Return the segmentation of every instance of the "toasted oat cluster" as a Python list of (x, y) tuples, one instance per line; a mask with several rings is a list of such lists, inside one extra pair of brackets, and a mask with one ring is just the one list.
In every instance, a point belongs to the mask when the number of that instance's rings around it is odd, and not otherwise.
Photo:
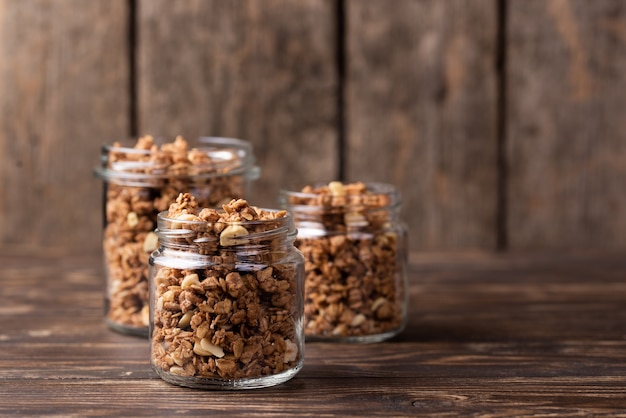
[(302, 354), (299, 346), (301, 327), (298, 300), (297, 267), (292, 263), (272, 262), (272, 257), (261, 257), (262, 262), (237, 264), (233, 263), (231, 247), (246, 239), (251, 244), (262, 243), (271, 246), (272, 241), (255, 241), (263, 232), (272, 231), (278, 223), (256, 221), (269, 221), (285, 217), (286, 211), (272, 212), (252, 207), (244, 200), (234, 200), (223, 206), (224, 212), (206, 208), (201, 210), (192, 195), (182, 193), (170, 207), (167, 218), (173, 220), (171, 228), (179, 228), (175, 221), (203, 221), (191, 237), (180, 238), (182, 244), (199, 241), (209, 243), (204, 247), (193, 246), (194, 252), (200, 247), (210, 259), (203, 268), (176, 268), (160, 266), (155, 259), (153, 324), (152, 333), (152, 364), (163, 372), (178, 376), (202, 378), (233, 379), (252, 378), (277, 374), (301, 364)]
[[(387, 207), (390, 203), (388, 195), (371, 193), (363, 182), (344, 184), (337, 182), (315, 188), (308, 185), (302, 189), (303, 195), (291, 195), (290, 205), (316, 206), (320, 212), (307, 212), (307, 221), (314, 219), (323, 230), (323, 234), (299, 234), (296, 244), (305, 257), (305, 297), (306, 335), (313, 337), (361, 337), (389, 333), (402, 328), (404, 319), (404, 292), (400, 265), (402, 258), (398, 234), (388, 228), (389, 216)], [(301, 221), (296, 214), (297, 224)]]
[[(157, 213), (167, 210), (169, 204), (182, 192), (193, 190), (204, 207), (216, 206), (233, 198), (243, 196), (244, 186), (241, 176), (228, 176), (229, 168), (214, 163), (207, 152), (190, 148), (186, 140), (179, 136), (173, 142), (164, 144), (159, 147), (151, 136), (142, 136), (131, 149), (121, 148), (121, 144), (115, 143), (108, 157), (108, 166), (114, 170), (119, 168), (124, 174), (151, 175), (142, 180), (146, 186), (128, 185), (112, 181), (107, 183), (106, 194), (106, 222), (104, 230), (103, 245), (108, 277), (108, 301), (107, 314), (108, 320), (124, 327), (148, 329), (148, 256), (157, 246), (157, 237), (154, 231)], [(209, 175), (199, 180), (193, 177), (201, 174)], [(218, 172), (220, 176), (209, 176)]]

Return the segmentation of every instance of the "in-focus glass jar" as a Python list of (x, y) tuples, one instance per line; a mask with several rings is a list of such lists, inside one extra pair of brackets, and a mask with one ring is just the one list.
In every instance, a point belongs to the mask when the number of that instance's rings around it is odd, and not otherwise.
[(243, 200), (232, 201), (221, 210), (198, 209), (193, 197), (182, 194), (169, 211), (159, 214), (157, 230), (160, 248), (151, 255), (150, 299), (151, 365), (161, 378), (172, 384), (203, 389), (243, 389), (273, 386), (291, 379), (302, 367), (304, 358), (303, 304), (304, 292), (304, 258), (294, 245), (297, 232), (291, 214), (285, 211), (252, 208)]
[(235, 198), (245, 197), (251, 181), (258, 178), (259, 170), (256, 165), (251, 144), (243, 140), (227, 138), (205, 137), (189, 142), (179, 136), (172, 142), (156, 140), (151, 136), (142, 136), (134, 143), (123, 144), (118, 142), (102, 148), (100, 166), (95, 168), (95, 175), (103, 180), (104, 188), (103, 206), (104, 220), (103, 247), (107, 285), (105, 297), (105, 319), (110, 328), (119, 332), (148, 336), (148, 261), (150, 253), (157, 247), (157, 237), (154, 232), (158, 213), (167, 209), (181, 192), (193, 192), (203, 206), (213, 207)]
[(393, 337), (404, 329), (406, 323), (407, 299), (406, 271), (407, 265), (407, 234), (405, 224), (399, 219), (400, 195), (394, 186), (381, 183), (358, 183), (344, 184), (335, 181), (328, 184), (319, 184), (305, 187), (299, 192), (284, 190), (280, 192), (281, 206), (293, 213), (298, 233), (296, 244), (305, 257), (305, 334), (307, 339), (349, 342), (377, 342)]

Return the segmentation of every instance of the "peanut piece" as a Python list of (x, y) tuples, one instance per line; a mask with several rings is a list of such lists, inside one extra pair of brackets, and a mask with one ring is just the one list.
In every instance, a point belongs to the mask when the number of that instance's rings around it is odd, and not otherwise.
[(366, 319), (365, 315), (361, 314), (357, 314), (352, 320), (349, 326), (356, 327), (362, 324)]
[(127, 223), (130, 228), (134, 228), (138, 225), (139, 221), (138, 216), (135, 212), (129, 212), (127, 215)]
[(178, 323), (178, 328), (184, 329), (185, 328), (189, 327), (191, 320), (192, 316), (193, 318), (194, 311), (187, 311), (180, 319)]
[(286, 363), (292, 362), (296, 360), (298, 351), (298, 347), (295, 343), (291, 342), (288, 338), (285, 341), (286, 348), (283, 362)]
[(185, 290), (193, 286), (200, 286), (200, 283), (198, 275), (196, 273), (192, 273), (184, 277), (184, 278), (181, 283), (181, 290)]
[(181, 376), (185, 376), (186, 374), (186, 373), (183, 367), (177, 366), (173, 366), (169, 368), (169, 372), (174, 375)]
[(149, 305), (145, 305), (142, 307), (141, 314), (141, 318), (143, 325), (148, 326), (149, 326)]
[(237, 237), (245, 236), (249, 234), (246, 228), (240, 225), (229, 225), (221, 232), (220, 237), (220, 245), (225, 246), (231, 246), (237, 244)]
[[(191, 221), (195, 221), (199, 219), (195, 216), (196, 215), (185, 213), (184, 213), (177, 216), (176, 220), (186, 221), (184, 222)], [(174, 229), (182, 229), (184, 224), (185, 223), (173, 222), (172, 221), (171, 228)]]
[(366, 219), (362, 214), (355, 212), (349, 212), (344, 215), (344, 221), (346, 225), (353, 226), (360, 226), (360, 227), (369, 225)]
[(158, 237), (156, 233), (154, 232), (149, 232), (146, 236), (144, 240), (143, 247), (143, 251), (147, 253), (151, 253), (158, 248)]
[(222, 348), (218, 346), (211, 343), (208, 338), (204, 338), (195, 342), (193, 349), (194, 353), (203, 356), (214, 356), (220, 358), (224, 357), (224, 352)]
[(331, 181), (328, 185), (330, 191), (332, 196), (345, 196), (346, 192), (344, 186), (341, 182), (337, 181)]
[(371, 307), (371, 311), (374, 312), (380, 307), (388, 301), (383, 297), (378, 297), (373, 303)]

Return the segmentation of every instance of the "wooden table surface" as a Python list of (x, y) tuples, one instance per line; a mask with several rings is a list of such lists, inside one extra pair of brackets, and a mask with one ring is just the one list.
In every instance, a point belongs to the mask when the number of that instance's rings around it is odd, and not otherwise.
[(410, 270), (410, 319), (405, 333), (388, 342), (365, 345), (306, 343), (305, 366), (293, 380), (274, 388), (228, 392), (195, 390), (173, 386), (159, 379), (149, 366), (147, 340), (111, 332), (103, 323), (103, 284), (100, 258), (38, 257), (17, 254), (0, 256), (0, 415), (38, 416), (193, 416), (419, 416), (626, 416), (626, 256), (602, 254), (533, 255), (446, 254), (414, 256)]

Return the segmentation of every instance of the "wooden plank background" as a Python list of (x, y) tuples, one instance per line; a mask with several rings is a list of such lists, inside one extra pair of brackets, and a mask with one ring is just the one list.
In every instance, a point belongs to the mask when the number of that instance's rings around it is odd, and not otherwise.
[(91, 170), (98, 160), (101, 145), (115, 138), (127, 136), (129, 131), (128, 4), (126, 0), (83, 1), (79, 0), (0, 0), (0, 249), (23, 248), (36, 251), (99, 251), (102, 220), (100, 186), (92, 177)]
[(211, 135), (244, 138), (253, 143), (262, 175), (254, 186), (257, 191), (250, 199), (260, 206), (272, 207), (277, 205), (276, 193), (288, 180), (302, 185), (316, 177), (334, 178), (338, 175), (337, 78), (334, 62), (336, 55), (335, 7), (332, 1), (257, 0), (237, 2), (195, 0), (178, 2), (166, 0), (138, 1), (138, 131), (172, 136), (182, 133), (187, 136)]
[(432, 250), (470, 248), (492, 249), (496, 247), (497, 185), (496, 123), (497, 119), (497, 76), (494, 61), (497, 39), (497, 13), (492, 0), (466, 1), (424, 1), (403, 0), (390, 2), (370, 1), (354, 1), (347, 4), (347, 47), (348, 55), (346, 84), (347, 122), (347, 175), (352, 180), (384, 181), (397, 185), (404, 194), (403, 217), (409, 226), (413, 245), (419, 248)]
[(625, 248), (626, 241), (626, 1), (553, 0), (549, 2), (516, 0), (510, 3), (509, 12), (507, 93), (508, 97), (506, 120), (507, 159), (509, 163), (508, 202), (508, 231), (510, 247), (521, 249), (568, 246), (572, 247)]
[(101, 186), (90, 170), (97, 163), (100, 144), (138, 134), (234, 136), (252, 141), (262, 173), (251, 200), (265, 206), (274, 205), (277, 188), (321, 179), (374, 180), (395, 183), (404, 196), (403, 217), (409, 225), (412, 251), (492, 250), (545, 250), (580, 248), (622, 249), (626, 247), (626, 117), (626, 2), (619, 0), (393, 0), (259, 0), (224, 2), (217, 0), (0, 0), (0, 248), (83, 254), (100, 252)]

